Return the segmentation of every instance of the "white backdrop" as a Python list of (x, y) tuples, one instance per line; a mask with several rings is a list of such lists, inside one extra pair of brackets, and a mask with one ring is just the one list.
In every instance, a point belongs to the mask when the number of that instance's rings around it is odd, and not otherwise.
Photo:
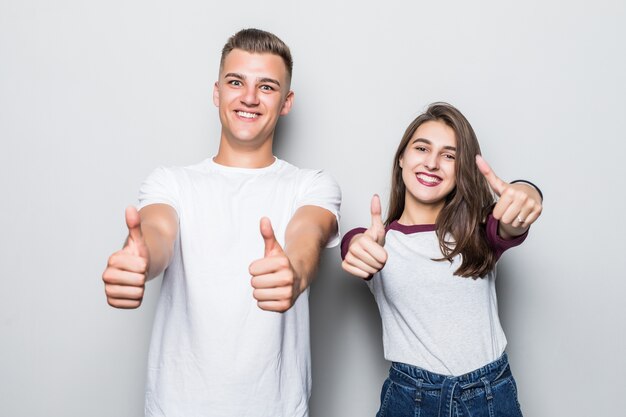
[[(108, 255), (120, 246), (125, 236), (124, 207), (135, 203), (139, 184), (155, 166), (193, 163), (215, 153), (219, 131), (217, 112), (211, 102), (211, 87), (217, 76), (220, 48), (231, 34), (246, 26), (274, 31), (289, 44), (294, 55), (295, 110), (280, 123), (275, 153), (298, 166), (326, 168), (343, 188), (342, 230), (369, 223), (370, 194), (377, 192), (387, 201), (391, 157), (406, 125), (432, 101), (445, 100), (462, 109), (477, 131), (485, 156), (502, 179), (526, 178), (538, 182), (546, 195), (544, 214), (523, 246), (506, 254), (499, 266), (500, 308), (523, 409), (528, 417), (617, 415), (624, 387), (626, 330), (624, 251), (626, 199), (624, 193), (626, 137), (626, 3), (620, 0), (501, 2), (381, 2), (369, 5), (358, 2), (238, 2), (115, 0), (104, 2), (24, 0), (0, 0), (0, 417), (132, 417), (141, 415), (147, 350), (159, 280), (150, 283), (143, 306), (135, 311), (118, 311), (107, 306), (100, 277)], [(313, 392), (310, 417), (373, 416), (388, 365), (382, 358), (380, 319), (366, 286), (342, 273), (337, 248), (325, 252), (319, 276), (312, 289)]]

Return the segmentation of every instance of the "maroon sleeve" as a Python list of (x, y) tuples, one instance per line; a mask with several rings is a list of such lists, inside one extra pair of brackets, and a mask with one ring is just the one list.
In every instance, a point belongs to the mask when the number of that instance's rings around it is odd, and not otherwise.
[(344, 235), (341, 242), (341, 256), (342, 260), (345, 259), (346, 254), (347, 254), (350, 242), (355, 235), (365, 232), (368, 229), (360, 227), (351, 230)]
[(494, 218), (490, 213), (487, 220), (486, 229), (487, 241), (494, 251), (497, 260), (507, 250), (513, 247), (520, 245), (526, 238), (528, 234), (528, 230), (523, 234), (510, 239), (504, 239), (498, 235), (499, 221)]

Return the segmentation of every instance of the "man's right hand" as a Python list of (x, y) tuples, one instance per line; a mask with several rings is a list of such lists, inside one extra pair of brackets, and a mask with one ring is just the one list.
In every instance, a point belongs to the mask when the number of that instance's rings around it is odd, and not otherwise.
[(109, 257), (107, 266), (102, 276), (105, 286), (105, 291), (109, 305), (118, 308), (131, 309), (139, 307), (142, 301), (150, 261), (149, 254), (141, 229), (141, 222), (139, 214), (136, 208), (131, 206), (126, 209), (125, 216), (128, 229), (128, 236), (123, 249), (114, 253)]
[(374, 274), (383, 268), (387, 260), (388, 254), (384, 248), (385, 238), (385, 228), (382, 221), (380, 200), (378, 195), (374, 195), (371, 202), (371, 226), (364, 233), (354, 236), (350, 242), (348, 250), (341, 267), (350, 274), (366, 279), (370, 278)]

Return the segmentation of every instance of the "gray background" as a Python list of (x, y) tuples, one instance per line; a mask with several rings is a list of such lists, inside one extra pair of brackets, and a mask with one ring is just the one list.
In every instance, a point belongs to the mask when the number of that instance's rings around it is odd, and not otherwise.
[[(624, 243), (625, 221), (626, 3), (622, 1), (587, 1), (461, 2), (306, 2), (110, 1), (104, 2), (24, 0), (0, 0), (0, 417), (139, 416), (142, 412), (147, 348), (159, 281), (151, 282), (141, 309), (123, 312), (107, 306), (100, 277), (109, 254), (119, 248), (125, 236), (124, 207), (135, 203), (139, 184), (155, 166), (190, 164), (215, 153), (219, 129), (217, 112), (211, 102), (211, 87), (217, 76), (220, 49), (229, 35), (250, 25), (275, 32), (291, 46), (295, 60), (293, 112), (280, 123), (275, 153), (297, 165), (327, 169), (343, 188), (342, 230), (369, 223), (370, 194), (380, 192), (386, 205), (392, 155), (406, 125), (432, 101), (445, 100), (459, 107), (476, 128), (485, 156), (502, 179), (535, 179), (546, 195), (544, 213), (524, 245), (506, 254), (499, 266), (500, 309), (524, 412), (531, 417), (619, 415), (626, 368)], [(312, 417), (373, 416), (388, 365), (382, 357), (380, 324), (377, 309), (365, 285), (341, 272), (337, 248), (325, 252), (319, 276), (311, 290), (313, 369)]]

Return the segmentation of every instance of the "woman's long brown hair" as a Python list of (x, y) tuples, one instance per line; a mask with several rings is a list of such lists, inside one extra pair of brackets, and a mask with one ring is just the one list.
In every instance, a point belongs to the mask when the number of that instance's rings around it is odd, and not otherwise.
[(446, 198), (445, 204), (436, 221), (438, 238), (443, 258), (433, 260), (438, 261), (451, 260), (461, 254), (462, 260), (460, 267), (455, 271), (455, 275), (476, 278), (484, 276), (495, 267), (496, 258), (486, 239), (485, 221), (494, 201), (494, 197), (486, 180), (476, 167), (475, 156), (480, 154), (480, 148), (474, 130), (462, 113), (450, 104), (439, 102), (430, 105), (426, 111), (415, 119), (407, 128), (395, 154), (392, 173), (392, 183), (388, 214), (385, 223), (387, 225), (400, 218), (404, 210), (406, 188), (402, 179), (402, 171), (399, 161), (419, 125), (429, 121), (443, 122), (454, 130), (456, 138), (456, 147), (455, 172), (456, 186)]

